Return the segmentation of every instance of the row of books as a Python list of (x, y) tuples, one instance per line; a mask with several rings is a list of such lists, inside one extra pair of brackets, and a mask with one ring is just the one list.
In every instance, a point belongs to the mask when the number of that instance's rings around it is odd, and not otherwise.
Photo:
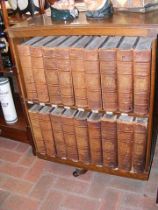
[(44, 155), (66, 159), (74, 161), (80, 161), (86, 164), (91, 164), (113, 168), (117, 168), (125, 171), (144, 172), (147, 135), (148, 118), (133, 117), (126, 115), (116, 115), (108, 113), (99, 113), (84, 111), (80, 111), (76, 109), (66, 109), (59, 107), (42, 106), (38, 104), (34, 104), (29, 110), (30, 122), (31, 122), (34, 138), (38, 152)]
[(149, 106), (151, 66), (151, 58), (152, 38), (138, 37), (99, 36), (50, 36), (48, 37), (35, 37), (23, 43), (18, 46), (20, 60), (23, 73), (23, 77), (26, 88), (26, 92), (28, 100), (67, 106), (74, 106), (84, 108), (88, 108), (92, 110), (102, 110), (114, 112), (119, 111), (125, 113), (132, 112), (143, 115), (147, 114), (149, 110)]

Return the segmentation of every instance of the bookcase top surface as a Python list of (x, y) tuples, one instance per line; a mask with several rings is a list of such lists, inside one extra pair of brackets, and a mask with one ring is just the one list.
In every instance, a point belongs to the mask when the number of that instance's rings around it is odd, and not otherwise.
[(36, 16), (25, 21), (18, 23), (13, 26), (8, 28), (8, 32), (10, 37), (27, 37), (38, 36), (61, 35), (114, 35), (123, 36), (121, 35), (130, 36), (152, 36), (156, 37), (158, 33), (158, 11), (149, 12), (144, 14), (140, 13), (115, 12), (113, 16), (103, 20), (86, 20), (85, 13), (81, 12), (78, 19), (71, 22), (56, 22), (51, 20), (51, 17), (47, 17), (46, 15)]

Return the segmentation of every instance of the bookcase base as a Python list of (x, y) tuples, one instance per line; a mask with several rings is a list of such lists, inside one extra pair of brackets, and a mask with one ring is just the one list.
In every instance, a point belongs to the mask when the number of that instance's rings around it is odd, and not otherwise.
[(125, 172), (118, 169), (118, 170), (106, 167), (98, 166), (91, 164), (85, 164), (81, 162), (75, 162), (71, 160), (56, 158), (58, 157), (52, 157), (44, 155), (41, 154), (37, 152), (36, 155), (41, 159), (47, 160), (50, 161), (59, 163), (68, 165), (73, 166), (76, 168), (82, 168), (82, 169), (95, 171), (105, 173), (112, 175), (120, 176), (130, 178), (142, 180), (146, 181), (148, 180), (150, 171), (145, 172), (143, 173), (139, 173)]

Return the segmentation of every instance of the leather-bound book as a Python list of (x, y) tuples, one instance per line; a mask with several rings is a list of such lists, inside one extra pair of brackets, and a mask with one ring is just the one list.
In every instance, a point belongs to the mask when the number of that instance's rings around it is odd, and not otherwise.
[(37, 94), (36, 90), (35, 83), (32, 70), (31, 55), (30, 50), (30, 46), (38, 41), (42, 39), (42, 37), (35, 37), (23, 43), (18, 45), (18, 52), (21, 66), (23, 75), (24, 83), (25, 83), (27, 99), (33, 101), (33, 100), (37, 100)]
[(100, 68), (101, 78), (102, 96), (103, 104), (103, 108), (104, 110), (113, 112), (118, 110), (117, 95), (117, 76), (116, 65), (117, 67), (116, 58), (116, 49), (120, 42), (121, 38), (122, 37), (115, 36), (113, 37), (109, 37), (107, 41), (100, 47), (99, 52)]
[(50, 36), (48, 37), (46, 37), (43, 39), (30, 46), (31, 55), (31, 59), (32, 65), (33, 75), (35, 82), (37, 92), (38, 100), (41, 102), (49, 102), (49, 98), (47, 86), (45, 74), (43, 59), (42, 46), (46, 45), (47, 43), (56, 38), (57, 37)]
[(85, 46), (89, 43), (92, 38), (92, 36), (83, 36), (83, 37), (73, 44), (70, 49), (71, 71), (72, 69), (73, 82), (75, 98), (75, 104), (77, 107), (81, 107), (84, 108), (88, 107), (87, 94), (86, 78), (84, 64), (84, 50)]
[(32, 106), (28, 111), (30, 119), (32, 132), (33, 132), (34, 140), (34, 141), (36, 148), (37, 152), (44, 155), (46, 154), (46, 149), (42, 134), (39, 122), (39, 112), (42, 107), (43, 106), (39, 105), (36, 104)]
[(73, 109), (66, 109), (62, 115), (61, 114), (62, 126), (63, 131), (66, 147), (66, 149), (67, 159), (75, 161), (78, 161), (78, 156), (77, 145), (75, 132), (74, 123), (74, 117), (77, 112), (77, 110)]
[(55, 50), (58, 45), (62, 43), (62, 42), (68, 38), (68, 36), (58, 36), (56, 39), (50, 42), (43, 47), (43, 54), (44, 66), (46, 78), (47, 85), (50, 101), (50, 103), (55, 104), (62, 104), (61, 95), (60, 90), (58, 73), (57, 69), (57, 65), (56, 54), (55, 55), (56, 50)]
[(134, 111), (133, 110), (133, 48), (134, 48), (137, 41), (137, 37), (124, 37), (119, 46), (117, 50), (117, 74), (118, 94), (118, 101), (119, 111), (122, 112), (126, 113)]
[(51, 124), (50, 113), (52, 109), (52, 107), (46, 106), (44, 106), (39, 112), (39, 122), (42, 135), (45, 145), (46, 149), (46, 152), (48, 156), (54, 156), (52, 157), (56, 156), (56, 152), (54, 140), (52, 127)]
[(61, 96), (62, 104), (66, 106), (71, 106), (75, 105), (74, 93), (73, 86), (72, 76), (71, 67), (70, 57), (69, 52), (70, 48), (76, 41), (80, 39), (80, 36), (70, 36), (70, 37), (59, 45), (58, 46), (56, 49), (56, 57), (57, 65), (59, 80)]
[(89, 140), (90, 149), (91, 163), (97, 165), (102, 165), (102, 148), (101, 131), (101, 120), (102, 114), (100, 113), (92, 113), (88, 118), (88, 124)]
[(101, 124), (102, 142), (103, 160), (103, 165), (107, 167), (114, 168), (118, 167), (117, 166), (117, 124), (116, 119), (117, 121), (117, 116), (115, 115), (106, 113), (101, 119)]
[(58, 108), (53, 109), (53, 110), (50, 114), (52, 126), (53, 131), (54, 139), (55, 144), (56, 152), (57, 157), (65, 159), (66, 157), (66, 149), (64, 137), (63, 133), (62, 124), (62, 120), (61, 116), (65, 109), (63, 108), (58, 107)]
[(117, 131), (118, 149), (118, 168), (121, 170), (126, 171), (130, 171), (132, 168), (132, 158), (133, 140), (134, 135), (133, 130), (133, 117), (125, 115), (122, 115), (118, 118), (117, 123)]
[(150, 72), (151, 66), (151, 52), (152, 38), (146, 37), (140, 37), (138, 42), (134, 50), (134, 68), (133, 66), (134, 74), (134, 112), (137, 114), (146, 114), (149, 112), (150, 86), (150, 80), (151, 70)]
[(89, 163), (90, 161), (90, 154), (89, 141), (88, 128), (87, 119), (90, 114), (90, 112), (84, 111), (80, 111), (75, 115), (74, 120), (75, 133), (77, 144), (78, 153), (79, 161), (80, 161), (84, 163)]
[(137, 173), (142, 173), (144, 171), (145, 163), (146, 150), (147, 136), (147, 127), (148, 119), (146, 118), (139, 118), (137, 117), (134, 122), (134, 141), (133, 148), (132, 161), (133, 171)]
[(105, 41), (107, 38), (108, 37), (104, 37), (94, 36), (93, 38), (85, 48), (84, 51), (84, 63), (86, 75), (87, 94), (88, 100), (88, 107), (93, 110), (98, 110), (102, 109), (102, 105), (101, 88), (101, 79), (100, 74), (99, 61), (98, 50)]

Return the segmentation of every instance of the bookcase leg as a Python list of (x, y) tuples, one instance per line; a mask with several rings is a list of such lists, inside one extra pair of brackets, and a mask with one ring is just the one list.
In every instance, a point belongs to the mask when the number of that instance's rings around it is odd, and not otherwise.
[(76, 168), (74, 172), (73, 171), (73, 176), (76, 177), (80, 176), (81, 175), (86, 173), (88, 171), (86, 169), (80, 168)]

